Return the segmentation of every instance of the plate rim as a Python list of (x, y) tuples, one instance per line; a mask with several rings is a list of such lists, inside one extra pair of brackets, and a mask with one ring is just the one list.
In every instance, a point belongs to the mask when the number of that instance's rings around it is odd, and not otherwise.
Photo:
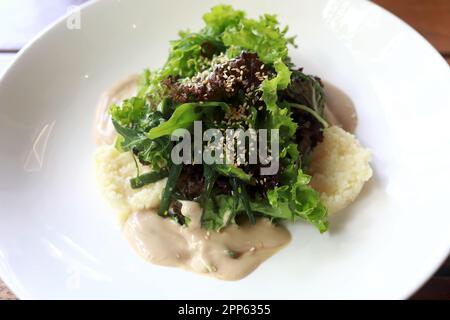
[[(20, 63), (22, 56), (34, 47), (40, 40), (44, 36), (53, 29), (56, 28), (66, 20), (72, 13), (68, 12), (49, 24), (38, 33), (22, 47), (9, 64), (5, 71), (0, 76), (0, 88), (6, 82), (16, 65)], [(376, 8), (387, 18), (392, 19), (397, 23), (401, 24), (403, 28), (407, 28), (408, 32), (414, 34), (416, 38), (421, 39), (422, 45), (430, 47), (434, 54), (441, 64), (441, 68), (449, 67), (447, 62), (439, 52), (426, 38), (410, 25), (402, 19), (378, 4), (370, 1), (358, 0), (352, 0), (352, 5), (357, 2), (363, 2), (367, 5)], [(399, 299), (408, 299), (416, 293), (434, 274), (446, 260), (450, 255), (450, 243), (448, 243), (448, 249), (446, 253), (436, 254), (436, 263), (429, 264), (431, 267), (429, 271), (424, 273), (421, 278), (416, 280), (414, 284), (409, 286), (409, 290), (406, 285)], [(5, 273), (0, 268), (0, 278), (7, 287), (12, 292), (20, 299), (29, 299), (29, 297), (24, 297), (16, 294), (17, 288), (13, 280)], [(77, 6), (80, 11), (87, 10), (92, 6), (95, 6), (107, 0), (92, 0)], [(34, 297), (36, 300), (40, 297)]]

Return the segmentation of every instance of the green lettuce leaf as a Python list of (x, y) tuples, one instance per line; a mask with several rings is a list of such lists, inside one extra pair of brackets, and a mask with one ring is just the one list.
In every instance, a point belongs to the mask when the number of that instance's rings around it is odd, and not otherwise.
[(161, 113), (151, 111), (149, 106), (145, 100), (141, 98), (135, 97), (135, 98), (124, 100), (121, 106), (113, 105), (110, 109), (113, 124), (119, 136), (116, 142), (116, 148), (122, 152), (131, 151), (136, 154), (141, 163), (149, 164), (155, 171), (166, 167), (170, 162), (170, 151), (172, 147), (172, 143), (169, 137), (162, 137), (158, 139), (149, 139), (146, 135), (147, 131), (154, 127), (159, 126), (164, 120)]
[(219, 196), (212, 197), (207, 200), (204, 207), (202, 217), (202, 227), (209, 230), (219, 231), (231, 223), (235, 223), (234, 219), (236, 215), (237, 211), (234, 207), (235, 202), (232, 196), (224, 195), (217, 195)]
[(204, 14), (203, 19), (207, 27), (211, 33), (216, 34), (221, 34), (228, 28), (237, 27), (241, 20), (245, 17), (245, 13), (239, 10), (235, 10), (229, 5), (219, 5), (212, 7), (210, 12)]
[(229, 52), (229, 56), (236, 56), (243, 49), (257, 53), (259, 57), (264, 63), (269, 64), (273, 63), (278, 60), (282, 60), (287, 57), (288, 51), (287, 44), (292, 43), (292, 39), (286, 39), (287, 27), (282, 30), (279, 27), (279, 23), (274, 15), (264, 14), (259, 20), (242, 18), (238, 25), (229, 25), (224, 31), (222, 39), (225, 46), (230, 47)]
[(110, 113), (113, 119), (118, 123), (123, 126), (133, 126), (141, 121), (142, 118), (146, 115), (148, 111), (145, 99), (134, 97), (123, 101), (121, 106), (114, 104), (110, 107)]
[(170, 119), (156, 127), (152, 128), (147, 135), (150, 139), (155, 139), (160, 137), (169, 135), (177, 129), (184, 129), (188, 128), (192, 125), (194, 121), (201, 119), (203, 114), (211, 107), (221, 107), (227, 111), (229, 108), (227, 104), (222, 102), (200, 102), (198, 103), (186, 103), (181, 105), (176, 108)]
[(138, 83), (137, 97), (148, 100), (150, 105), (154, 110), (167, 93), (168, 90), (163, 80), (167, 77), (162, 71), (162, 68), (151, 72), (149, 69), (145, 69), (142, 73)]
[(266, 107), (269, 112), (266, 121), (266, 127), (270, 129), (280, 129), (280, 137), (283, 142), (288, 141), (291, 137), (295, 135), (298, 126), (292, 118), (289, 108), (281, 108), (277, 105), (278, 99), (278, 91), (286, 89), (290, 82), (291, 72), (285, 64), (281, 60), (277, 60), (274, 64), (274, 67), (277, 74), (274, 78), (264, 80), (261, 85), (262, 97), (266, 105)]
[(169, 76), (178, 77), (180, 78), (191, 77), (201, 71), (206, 69), (210, 66), (210, 62), (205, 56), (204, 52), (205, 44), (208, 44), (208, 51), (206, 55), (218, 54), (225, 49), (219, 38), (209, 35), (204, 32), (192, 33), (188, 31), (179, 32), (180, 38), (171, 42), (171, 47), (168, 59), (161, 71), (161, 78), (165, 78)]
[(252, 175), (245, 173), (241, 168), (234, 166), (230, 164), (214, 164), (210, 166), (215, 170), (215, 171), (224, 176), (237, 178), (238, 179), (250, 184), (254, 184), (254, 179), (253, 181)]
[(257, 204), (258, 208), (253, 209), (257, 211), (262, 209), (264, 214), (276, 218), (287, 219), (294, 222), (300, 218), (311, 223), (317, 227), (321, 233), (328, 229), (328, 224), (327, 209), (323, 204), (317, 191), (316, 191), (308, 185), (310, 181), (311, 177), (305, 174), (299, 169), (295, 180), (292, 185), (286, 185), (277, 187), (267, 192), (267, 197), (270, 208), (261, 203)]
[(291, 72), (285, 64), (279, 59), (274, 63), (274, 67), (277, 74), (274, 78), (264, 80), (261, 85), (262, 95), (264, 101), (269, 111), (274, 112), (277, 110), (277, 104), (278, 96), (277, 91), (282, 90), (287, 88), (290, 82)]

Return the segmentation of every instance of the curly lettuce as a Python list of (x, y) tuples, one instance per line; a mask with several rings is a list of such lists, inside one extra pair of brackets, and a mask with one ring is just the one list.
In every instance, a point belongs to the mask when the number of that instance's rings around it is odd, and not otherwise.
[(287, 38), (286, 35), (288, 28), (280, 29), (276, 16), (265, 14), (258, 20), (245, 18), (241, 19), (239, 24), (231, 26), (225, 29), (222, 39), (225, 45), (230, 48), (228, 53), (232, 56), (236, 55), (242, 50), (246, 50), (257, 53), (259, 57), (264, 63), (269, 64), (273, 63), (278, 60), (287, 58), (288, 52), (287, 43), (293, 43), (293, 38)]
[(135, 98), (124, 100), (121, 106), (115, 105), (111, 106), (110, 111), (115, 129), (119, 135), (115, 146), (122, 152), (130, 151), (137, 156), (140, 162), (149, 165), (156, 170), (160, 170), (165, 168), (171, 163), (170, 156), (170, 151), (172, 147), (172, 143), (169, 137), (163, 137), (156, 139), (149, 139), (146, 134), (148, 130), (159, 125), (165, 121), (161, 113), (157, 112), (152, 112), (146, 100), (135, 97)]

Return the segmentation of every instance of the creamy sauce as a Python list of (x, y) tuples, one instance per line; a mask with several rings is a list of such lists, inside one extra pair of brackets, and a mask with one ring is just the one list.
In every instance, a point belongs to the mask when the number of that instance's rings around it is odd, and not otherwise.
[[(223, 280), (239, 280), (251, 273), (263, 262), (289, 243), (291, 238), (290, 234), (286, 228), (272, 224), (269, 220), (262, 218), (257, 219), (255, 226), (245, 222), (239, 225), (234, 224), (226, 227), (220, 232), (209, 232), (201, 228), (201, 220), (202, 210), (198, 202), (182, 201), (182, 214), (190, 218), (189, 227), (182, 226), (171, 220), (160, 217), (155, 210), (150, 210), (135, 212), (128, 218), (123, 227), (123, 233), (136, 252), (146, 260), (152, 263), (160, 265), (178, 267), (202, 274), (207, 274)], [(134, 75), (119, 83), (103, 94), (97, 109), (95, 134), (97, 145), (110, 144), (114, 142), (116, 135), (108, 110), (111, 104), (119, 102), (136, 94), (138, 76)], [(346, 131), (353, 132), (357, 123), (357, 118), (355, 108), (350, 98), (337, 87), (325, 82), (325, 92), (327, 100), (325, 116), (331, 125), (341, 126)]]
[(336, 125), (342, 128), (348, 132), (353, 133), (356, 128), (357, 124), (357, 115), (355, 107), (352, 101), (348, 95), (341, 90), (335, 86), (325, 81), (323, 81), (326, 99), (327, 103), (325, 109), (325, 117), (328, 122), (332, 125)]
[(188, 228), (184, 227), (169, 219), (162, 218), (154, 211), (135, 212), (127, 221), (124, 226), (124, 232), (125, 236), (134, 248), (143, 258), (152, 263), (160, 265), (180, 267), (194, 272), (207, 274), (223, 280), (239, 280), (246, 276), (253, 271), (263, 262), (289, 243), (291, 238), (286, 228), (272, 224), (269, 220), (260, 218), (254, 226), (246, 222), (241, 225), (231, 225), (225, 228), (220, 232), (209, 232), (201, 228), (201, 220), (202, 210), (198, 202), (182, 201), (182, 214), (191, 218)]
[(136, 94), (139, 76), (135, 75), (132, 75), (114, 86), (105, 92), (104, 92), (99, 101), (97, 108), (95, 123), (95, 140), (97, 145), (113, 144), (117, 134), (111, 121), (111, 117), (108, 111), (111, 105), (116, 103), (120, 103), (125, 99), (132, 97)]

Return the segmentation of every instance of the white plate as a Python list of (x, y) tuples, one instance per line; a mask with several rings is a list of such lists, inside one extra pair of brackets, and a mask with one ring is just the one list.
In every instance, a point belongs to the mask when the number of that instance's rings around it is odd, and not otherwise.
[(39, 36), (20, 54), (1, 80), (0, 89), (0, 276), (20, 298), (211, 298), (288, 298), (407, 298), (433, 273), (450, 251), (450, 217), (448, 208), (450, 172), (450, 132), (447, 127), (450, 116), (450, 73), (447, 64), (423, 38), (398, 19), (369, 2), (344, 0), (302, 1), (231, 1), (235, 6), (246, 10), (252, 16), (266, 12), (278, 14), (282, 23), (290, 26), (291, 34), (297, 34), (299, 48), (290, 52), (295, 63), (339, 86), (351, 96), (358, 109), (360, 121), (357, 134), (362, 142), (373, 150), (375, 176), (356, 203), (332, 221), (330, 232), (322, 236), (311, 226), (299, 224), (291, 228), (294, 240), (287, 248), (265, 263), (246, 279), (238, 282), (223, 282), (174, 269), (148, 265), (134, 253), (122, 237), (112, 213), (99, 194), (94, 177), (92, 154), (94, 150), (92, 135), (94, 108), (101, 91), (117, 81), (144, 68), (161, 66), (167, 54), (169, 40), (175, 38), (178, 29), (201, 27), (201, 15), (217, 1), (134, 0), (130, 1), (98, 1), (82, 8), (80, 30), (69, 30), (64, 18)]

